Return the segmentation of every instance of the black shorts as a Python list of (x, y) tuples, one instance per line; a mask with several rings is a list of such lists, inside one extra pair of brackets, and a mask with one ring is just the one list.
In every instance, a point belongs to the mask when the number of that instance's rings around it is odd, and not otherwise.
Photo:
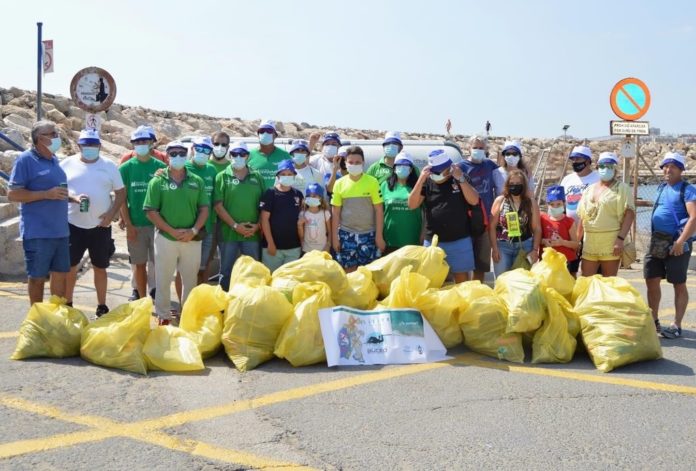
[(85, 252), (88, 251), (91, 262), (94, 267), (104, 269), (109, 267), (111, 257), (115, 252), (115, 247), (114, 242), (111, 236), (111, 227), (97, 227), (89, 229), (84, 229), (70, 224), (70, 267), (78, 265)]
[(679, 256), (668, 256), (663, 259), (652, 257), (650, 254), (646, 254), (644, 260), (643, 274), (645, 279), (654, 278), (666, 279), (670, 284), (682, 284), (686, 282), (688, 269), (691, 256), (691, 244), (690, 250)]

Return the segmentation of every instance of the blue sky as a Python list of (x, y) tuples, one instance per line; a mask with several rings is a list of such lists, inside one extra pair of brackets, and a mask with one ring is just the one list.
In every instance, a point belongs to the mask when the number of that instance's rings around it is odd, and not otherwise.
[(653, 102), (645, 118), (662, 130), (676, 133), (695, 132), (694, 112), (696, 101), (694, 46), (696, 42), (696, 3), (684, 1), (477, 1), (284, 1), (276, 0), (254, 1), (36, 1), (14, 2), (0, 33), (3, 46), (0, 86), (36, 89), (36, 21), (44, 21), (44, 39), (54, 39), (56, 73), (45, 75), (44, 91), (68, 96), (71, 77), (84, 66), (99, 66), (113, 74), (118, 87), (117, 103), (246, 119), (262, 118), (361, 128), (443, 133), (445, 120), (451, 117), (454, 133), (480, 132), (488, 118), (496, 135), (551, 137), (560, 135), (563, 123), (571, 126), (569, 133), (582, 138), (608, 134), (608, 120), (615, 119), (607, 102), (611, 88), (620, 78), (636, 76), (648, 84)]

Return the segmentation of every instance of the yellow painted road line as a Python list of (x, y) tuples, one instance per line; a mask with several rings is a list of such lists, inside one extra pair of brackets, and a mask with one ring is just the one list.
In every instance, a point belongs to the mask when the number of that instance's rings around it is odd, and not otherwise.
[(19, 333), (18, 331), (9, 331), (7, 332), (0, 332), (0, 339), (12, 339), (18, 337)]
[[(0, 297), (4, 297), (12, 299), (16, 299), (20, 300), (29, 301), (28, 295), (19, 295), (15, 293), (12, 293), (5, 290), (0, 289)], [(78, 305), (73, 305), (73, 307), (84, 312), (89, 312), (94, 309), (86, 306)], [(44, 300), (47, 301), (50, 295), (45, 296)]]
[(531, 367), (488, 360), (479, 355), (467, 353), (457, 357), (453, 362), (455, 364), (462, 364), (464, 365), (519, 373), (597, 383), (601, 383), (627, 387), (696, 396), (696, 387), (673, 384), (630, 379), (606, 374), (596, 374), (580, 373), (568, 371), (535, 367)]
[(0, 458), (7, 458), (85, 443), (102, 441), (109, 438), (120, 437), (136, 440), (170, 449), (220, 461), (258, 469), (270, 468), (277, 469), (313, 469), (301, 465), (267, 458), (241, 451), (226, 449), (195, 440), (186, 439), (182, 440), (158, 431), (144, 430), (135, 423), (119, 423), (103, 417), (67, 413), (53, 406), (34, 403), (20, 398), (3, 395), (0, 398), (0, 405), (51, 418), (89, 427), (89, 430), (29, 440), (24, 440), (0, 445)]

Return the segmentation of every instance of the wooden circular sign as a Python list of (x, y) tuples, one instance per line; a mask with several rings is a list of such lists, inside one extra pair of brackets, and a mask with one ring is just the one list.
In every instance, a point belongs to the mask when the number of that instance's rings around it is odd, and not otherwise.
[(80, 108), (91, 113), (95, 113), (107, 110), (114, 102), (116, 95), (116, 85), (112, 76), (106, 70), (96, 67), (87, 67), (76, 73), (71, 82), (70, 87), (71, 96), (76, 105)]
[(613, 111), (619, 118), (629, 121), (639, 120), (648, 110), (651, 103), (651, 97), (650, 92), (646, 84), (640, 80), (636, 78), (629, 77), (621, 80), (614, 86), (610, 94), (610, 104)]

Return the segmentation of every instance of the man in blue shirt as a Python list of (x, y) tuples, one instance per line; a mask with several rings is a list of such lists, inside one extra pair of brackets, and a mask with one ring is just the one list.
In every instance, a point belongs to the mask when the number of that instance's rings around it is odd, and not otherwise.
[[(487, 158), (486, 151), (486, 139), (475, 135), (469, 139), (470, 156), (460, 164), (461, 169), (469, 176), (472, 186), (477, 190), (486, 211), (490, 216), (492, 204), (496, 196), (496, 187), (494, 183), (495, 170), (498, 168), (497, 164)], [(488, 233), (484, 230), (480, 236), (472, 237), (473, 248), (475, 260), (474, 280), (484, 281), (485, 273), (490, 271), (491, 249)]]
[[(66, 175), (60, 166), (55, 153), (63, 145), (53, 122), (47, 121), (39, 121), (33, 125), (31, 133), (33, 147), (19, 155), (14, 163), (10, 179), (10, 189), (8, 195), (10, 201), (20, 203), (20, 235), (23, 240), (30, 304), (43, 301), (44, 284), (50, 272), (50, 291), (52, 295), (65, 296), (65, 276), (70, 270), (68, 213), (68, 204), (69, 200)], [(80, 203), (76, 198), (73, 202)]]
[[(668, 152), (664, 157), (660, 166), (665, 177), (665, 183), (661, 185), (652, 215), (651, 248), (644, 261), (644, 277), (646, 281), (648, 300), (657, 329), (666, 338), (676, 338), (681, 336), (682, 331), (681, 326), (688, 302), (688, 292), (686, 284), (687, 272), (691, 254), (692, 244), (686, 241), (696, 233), (696, 189), (681, 179), (685, 166), (685, 159), (680, 153)], [(664, 278), (674, 286), (675, 320), (668, 328), (661, 329), (658, 317), (658, 313), (661, 296), (660, 280)], [(660, 234), (672, 237), (673, 241), (668, 249), (660, 251), (656, 242)]]

